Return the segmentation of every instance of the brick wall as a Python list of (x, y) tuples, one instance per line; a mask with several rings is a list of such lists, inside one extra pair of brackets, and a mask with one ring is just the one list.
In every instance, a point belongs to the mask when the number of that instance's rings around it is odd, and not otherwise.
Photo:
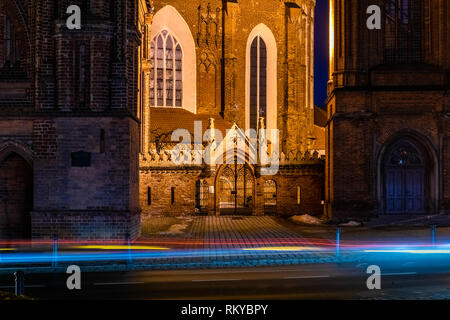
[(411, 138), (417, 142), (417, 146), (423, 149), (426, 161), (425, 192), (426, 196), (425, 211), (432, 213), (447, 210), (445, 204), (448, 200), (447, 185), (449, 181), (445, 169), (450, 156), (447, 145), (447, 119), (440, 114), (445, 102), (442, 92), (405, 91), (389, 92), (383, 91), (370, 93), (370, 99), (367, 100), (367, 93), (352, 91), (335, 91), (335, 115), (331, 125), (332, 135), (327, 151), (330, 158), (329, 176), (332, 180), (329, 198), (334, 214), (343, 216), (348, 215), (371, 215), (384, 213), (384, 189), (383, 174), (380, 168), (384, 150), (397, 141), (403, 138)]
[(129, 235), (131, 240), (136, 239), (140, 234), (140, 215), (127, 212), (101, 211), (47, 211), (35, 211), (31, 212), (32, 226), (32, 239), (53, 239), (56, 235), (60, 240), (67, 239), (110, 240), (122, 240), (126, 241)]
[[(215, 184), (218, 179), (214, 175), (207, 177), (206, 171), (198, 170), (183, 170), (179, 168), (164, 169), (155, 167), (151, 169), (147, 168), (141, 170), (140, 183), (140, 194), (142, 215), (191, 215), (196, 213), (196, 182), (200, 179), (205, 179), (208, 186), (214, 186), (214, 190), (218, 193), (219, 189)], [(323, 163), (312, 164), (312, 165), (281, 167), (279, 173), (274, 176), (263, 176), (255, 179), (254, 209), (253, 214), (255, 215), (264, 213), (264, 181), (269, 180), (275, 180), (277, 187), (277, 200), (276, 215), (283, 215), (308, 214), (319, 216), (323, 215), (323, 208), (321, 204), (323, 197)], [(203, 208), (205, 212), (212, 214), (220, 213), (220, 210), (211, 208), (212, 200), (207, 208)], [(218, 206), (218, 195), (207, 193), (209, 197), (215, 200)], [(297, 202), (297, 187), (301, 188), (300, 203)], [(151, 205), (148, 204), (148, 187), (151, 187)], [(175, 202), (172, 204), (172, 188), (175, 188), (174, 198)]]
[[(282, 170), (279, 175), (272, 177), (277, 183), (277, 215), (292, 215), (307, 214), (317, 216), (322, 216), (323, 212), (323, 206), (320, 204), (323, 199), (323, 170), (323, 166), (318, 168), (314, 168), (314, 172), (304, 168), (302, 170), (297, 169), (294, 174), (287, 174)], [(300, 204), (298, 201), (298, 187), (300, 187)]]
[[(165, 171), (156, 170), (152, 172), (145, 170), (140, 174), (140, 202), (143, 215), (190, 215), (195, 213), (195, 204), (196, 184), (200, 171), (183, 172), (183, 170), (169, 170)], [(151, 205), (148, 205), (148, 187), (151, 187)], [(172, 188), (174, 188), (174, 203), (172, 203)]]

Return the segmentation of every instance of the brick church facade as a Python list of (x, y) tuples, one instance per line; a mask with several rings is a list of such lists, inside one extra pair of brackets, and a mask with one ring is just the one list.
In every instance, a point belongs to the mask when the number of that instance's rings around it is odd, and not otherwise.
[[(450, 209), (450, 96), (449, 92), (450, 50), (450, 9), (448, 1), (420, 0), (411, 1), (391, 0), (332, 0), (330, 16), (330, 74), (328, 104), (328, 121), (326, 143), (326, 205), (328, 217), (339, 215), (373, 216), (383, 214), (427, 214), (448, 213)], [(366, 10), (369, 5), (379, 5), (382, 13), (381, 29), (369, 30), (365, 23), (368, 17)]]
[[(313, 65), (314, 1), (285, 2), (281, 1), (197, 1), (196, 5), (180, 0), (168, 1), (153, 1), (153, 14), (144, 39), (145, 52), (143, 59), (148, 67), (142, 70), (143, 86), (141, 116), (140, 191), (141, 207), (143, 215), (162, 214), (167, 215), (196, 213), (213, 215), (230, 214), (245, 214), (249, 215), (306, 213), (322, 215), (323, 180), (324, 129), (314, 125), (313, 83)], [(251, 149), (255, 144), (244, 133), (249, 129), (258, 129), (267, 128), (267, 139), (271, 140), (272, 130), (279, 130), (278, 143), (270, 141), (272, 157), (279, 159), (279, 169), (273, 174), (264, 174), (264, 165), (259, 161), (251, 161)], [(208, 165), (204, 160), (180, 164), (174, 163), (170, 150), (175, 148), (170, 135), (178, 128), (185, 129), (192, 137), (196, 130), (203, 139), (200, 144), (191, 137), (187, 158), (194, 159), (203, 151), (221, 160)], [(232, 141), (238, 135), (246, 149), (233, 159), (234, 146)], [(207, 130), (217, 131), (215, 140), (207, 134)], [(217, 141), (219, 133), (223, 139), (223, 148)]]
[[(250, 215), (308, 213), (322, 215), (325, 145), (323, 128), (315, 125), (313, 97), (314, 1), (198, 1), (98, 0), (1, 0), (0, 9), (0, 238), (32, 237), (47, 238), (121, 239), (139, 237), (141, 215), (172, 214), (246, 214)], [(170, 137), (179, 128), (202, 141), (183, 142), (181, 156), (196, 160), (176, 163), (172, 151), (179, 144)], [(71, 5), (80, 6), (82, 19), (81, 29), (68, 30), (66, 9)], [(248, 137), (244, 132), (250, 129), (268, 129), (267, 136)], [(226, 160), (206, 163), (199, 154)], [(268, 141), (268, 151), (260, 151), (260, 140)], [(263, 173), (276, 162), (278, 170)], [(242, 143), (245, 151), (238, 153), (237, 143)], [(279, 136), (271, 136), (271, 130), (278, 130)], [(259, 157), (267, 157), (270, 161), (264, 164)]]
[[(448, 213), (450, 206), (450, 142), (449, 50), (450, 10), (446, 1), (422, 0), (330, 0), (330, 77), (328, 85), (327, 118), (320, 120), (322, 112), (313, 105), (314, 45), (314, 0), (285, 1), (125, 0), (112, 2), (108, 0), (0, 0), (0, 238), (36, 238), (133, 239), (139, 236), (141, 216), (209, 214), (284, 215), (307, 213), (328, 218), (345, 216), (372, 217), (382, 214), (417, 214)], [(381, 29), (369, 30), (366, 25), (368, 6), (376, 4), (382, 9)], [(82, 28), (70, 30), (66, 27), (67, 9), (71, 4), (81, 7)], [(251, 134), (262, 129), (267, 129), (267, 135)]]

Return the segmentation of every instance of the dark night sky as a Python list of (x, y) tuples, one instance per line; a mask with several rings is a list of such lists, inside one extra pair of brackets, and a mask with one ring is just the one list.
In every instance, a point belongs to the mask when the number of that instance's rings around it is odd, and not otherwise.
[(324, 107), (324, 103), (326, 98), (329, 65), (328, 64), (328, 18), (329, 20), (328, 9), (329, 0), (316, 0), (315, 27), (315, 83), (314, 102), (317, 106)]

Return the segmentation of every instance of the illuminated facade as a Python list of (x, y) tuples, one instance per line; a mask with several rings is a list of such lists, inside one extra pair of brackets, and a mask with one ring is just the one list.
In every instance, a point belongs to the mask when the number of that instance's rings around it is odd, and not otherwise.
[[(199, 1), (188, 3), (183, 0), (152, 1), (152, 20), (140, 29), (146, 28), (141, 59), (150, 67), (142, 71), (141, 93), (140, 202), (143, 215), (161, 214), (170, 215), (201, 213), (213, 215), (228, 214), (288, 214), (299, 213), (322, 214), (323, 180), (324, 130), (314, 124), (313, 84), (314, 18), (315, 1)], [(201, 123), (200, 136), (208, 129), (217, 129), (225, 139), (248, 129), (267, 129), (269, 137), (272, 129), (279, 130), (279, 140), (270, 142), (273, 153), (277, 142), (278, 152), (274, 155), (281, 161), (277, 174), (263, 175), (261, 162), (251, 162), (250, 145), (252, 141), (241, 134), (240, 138), (247, 150), (234, 158), (229, 146), (214, 151), (217, 158), (229, 153), (228, 163), (208, 164), (204, 162), (175, 164), (171, 152), (175, 145), (170, 136), (177, 129), (186, 129), (193, 137), (195, 132), (194, 121)], [(218, 140), (205, 137), (200, 148), (191, 140), (188, 158), (194, 158)], [(302, 197), (297, 196), (297, 187), (301, 187)]]
[[(213, 215), (229, 213), (260, 215), (264, 214), (321, 213), (323, 174), (324, 129), (314, 125), (313, 84), (313, 65), (314, 1), (193, 1), (177, 0), (165, 1), (131, 0), (118, 1), (52, 0), (0, 0), (0, 238), (12, 237), (114, 239), (135, 238), (139, 236), (141, 214), (187, 214), (204, 213)], [(200, 135), (208, 128), (218, 128), (225, 137), (227, 129), (233, 129), (231, 135), (250, 128), (279, 129), (279, 139), (274, 140), (268, 133), (270, 157), (278, 147), (279, 171), (271, 175), (263, 175), (261, 163), (249, 161), (249, 154), (240, 154), (232, 164), (175, 164), (171, 156), (170, 134), (175, 130), (183, 128), (194, 134), (194, 121), (201, 121)], [(81, 29), (69, 30), (66, 26), (68, 5), (79, 5), (82, 14)], [(248, 148), (254, 143), (241, 134), (240, 138)], [(210, 136), (200, 147), (207, 148), (213, 142)]]

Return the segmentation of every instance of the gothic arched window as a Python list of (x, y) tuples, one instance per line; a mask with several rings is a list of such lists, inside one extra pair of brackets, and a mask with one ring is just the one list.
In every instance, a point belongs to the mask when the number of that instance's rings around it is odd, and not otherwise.
[(183, 53), (181, 46), (175, 37), (166, 30), (162, 30), (159, 34), (155, 36), (151, 43), (150, 50), (150, 57), (152, 61), (152, 68), (150, 71), (150, 105), (156, 107), (182, 107), (183, 95), (182, 69)]
[(387, 63), (401, 63), (420, 62), (422, 58), (422, 46), (421, 42), (422, 34), (422, 6), (420, 0), (385, 0), (385, 59)]
[(20, 62), (20, 54), (18, 42), (15, 28), (12, 22), (7, 16), (3, 16), (4, 21), (3, 22), (3, 46), (2, 50), (3, 62), (4, 66), (13, 66)]
[(265, 42), (260, 36), (256, 36), (251, 44), (250, 53), (250, 128), (254, 129), (258, 129), (258, 120), (261, 116), (266, 120), (267, 106), (267, 50)]

